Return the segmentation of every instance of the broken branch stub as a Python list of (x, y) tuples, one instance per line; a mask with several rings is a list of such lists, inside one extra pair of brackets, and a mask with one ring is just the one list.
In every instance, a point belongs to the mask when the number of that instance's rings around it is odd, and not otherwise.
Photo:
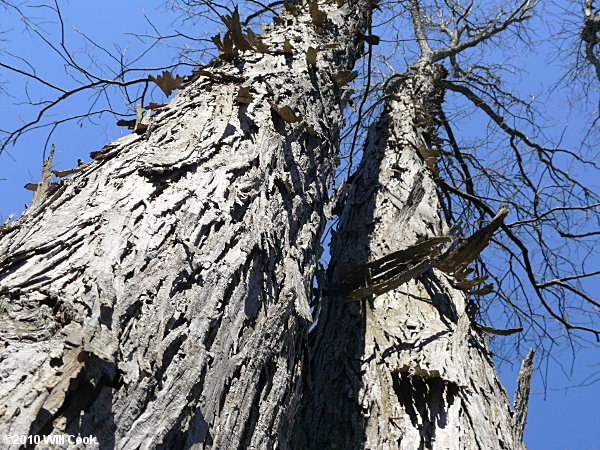
[(50, 182), (52, 175), (52, 163), (55, 151), (55, 144), (52, 144), (50, 152), (48, 158), (44, 161), (42, 169), (42, 175), (41, 179), (36, 188), (32, 202), (27, 212), (32, 212), (38, 209), (44, 202), (46, 198), (49, 187)]

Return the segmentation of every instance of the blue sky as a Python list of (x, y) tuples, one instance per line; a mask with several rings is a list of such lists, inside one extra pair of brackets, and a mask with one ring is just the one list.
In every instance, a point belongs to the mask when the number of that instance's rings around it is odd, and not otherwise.
[[(580, 352), (573, 363), (568, 349), (563, 349), (534, 375), (525, 441), (530, 449), (600, 449), (600, 381), (587, 386), (565, 389), (570, 386), (600, 378), (600, 361), (598, 346)], [(91, 64), (111, 63), (110, 57), (76, 33), (73, 27), (85, 33), (95, 42), (116, 53), (125, 52), (130, 59), (143, 52), (149, 41), (143, 42), (138, 38), (124, 32), (155, 33), (141, 11), (145, 11), (162, 34), (169, 34), (182, 24), (174, 25), (175, 16), (159, 6), (164, 2), (138, 1), (60, 1), (66, 33), (66, 43), (71, 55), (87, 67)], [(0, 156), (0, 219), (22, 212), (24, 205), (31, 201), (31, 192), (22, 188), (26, 183), (39, 181), (45, 143), (49, 129), (45, 128), (23, 136), (16, 145)], [(35, 34), (24, 32), (16, 14), (0, 9), (0, 35), (0, 48), (24, 59), (37, 69), (39, 75), (66, 88), (76, 87), (76, 83), (66, 75), (61, 59)], [(89, 154), (129, 130), (115, 126), (116, 120), (109, 113), (94, 119), (94, 123), (85, 120), (57, 129), (49, 140), (56, 143), (55, 168), (64, 169), (76, 166), (79, 158), (89, 161)], [(35, 109), (13, 103), (23, 101), (26, 91), (32, 100), (39, 100), (47, 89), (40, 90), (33, 81), (26, 86), (15, 74), (0, 67), (0, 118), (0, 129), (13, 129), (33, 115)], [(537, 44), (538, 54), (517, 55), (534, 66), (534, 72), (520, 82), (520, 89), (541, 92), (551, 86), (564, 73), (563, 56), (550, 61), (549, 55), (557, 50), (554, 42)], [(563, 95), (545, 104), (546, 115), (552, 120), (552, 127), (547, 130), (549, 135), (557, 135), (565, 131), (565, 142), (573, 145), (581, 134), (588, 112), (578, 106), (573, 108), (566, 104)], [(149, 68), (134, 76), (146, 76), (152, 68), (170, 64), (176, 59), (175, 49), (159, 45), (138, 62), (136, 66)], [(93, 97), (84, 93), (56, 109), (56, 117), (85, 112)], [(499, 372), (502, 380), (512, 399), (518, 365), (501, 364)], [(56, 22), (44, 22), (40, 28), (57, 42), (59, 29)], [(187, 33), (203, 33), (208, 26), (188, 24)], [(580, 173), (592, 185), (598, 186), (598, 173)], [(29, 9), (31, 15), (40, 18), (48, 13), (48, 9)], [(165, 102), (163, 94), (156, 90), (153, 94), (156, 102)], [(15, 63), (15, 59), (0, 54), (0, 62)], [(183, 67), (172, 72), (186, 74), (192, 69)], [(600, 290), (593, 286), (591, 294), (597, 299)], [(125, 102), (121, 99), (120, 110), (124, 109)], [(566, 365), (564, 372), (559, 363)], [(22, 61), (19, 67), (27, 68)], [(117, 94), (114, 103), (120, 102)], [(543, 382), (542, 373), (547, 381)]]

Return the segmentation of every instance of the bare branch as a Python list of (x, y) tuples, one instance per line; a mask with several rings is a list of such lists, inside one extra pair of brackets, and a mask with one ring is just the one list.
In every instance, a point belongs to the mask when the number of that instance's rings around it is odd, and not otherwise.
[(421, 50), (421, 58), (428, 61), (433, 53), (428, 40), (425, 34), (421, 15), (420, 4), (419, 0), (410, 0), (410, 11), (412, 19), (415, 35)]
[(507, 29), (510, 25), (524, 21), (531, 17), (531, 10), (539, 1), (524, 0), (519, 6), (508, 13), (508, 17), (501, 21), (501, 17), (507, 13), (501, 12), (493, 19), (479, 28), (481, 28), (469, 39), (459, 43), (458, 37), (467, 29), (464, 28), (456, 33), (456, 40), (449, 46), (434, 50), (433, 61), (440, 61), (448, 57), (453, 56), (467, 49), (475, 46), (484, 41), (488, 40), (492, 37)]

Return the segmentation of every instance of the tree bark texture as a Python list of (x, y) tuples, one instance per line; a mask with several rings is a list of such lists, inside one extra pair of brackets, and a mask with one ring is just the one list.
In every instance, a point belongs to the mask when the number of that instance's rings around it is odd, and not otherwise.
[[(337, 73), (351, 70), (363, 50), (357, 36), (367, 30), (372, 6), (369, 0), (302, 4), (300, 11), (283, 10), (276, 24), (267, 28), (262, 41), (242, 35), (229, 17), (234, 49), (196, 73), (193, 81), (151, 119), (145, 132), (127, 135), (95, 153), (74, 177), (41, 188), (42, 202), (35, 201), (18, 222), (0, 228), (0, 433), (26, 435), (62, 434), (97, 437), (100, 448), (286, 448), (299, 400), (305, 330), (312, 317), (308, 305), (321, 234), (326, 220), (327, 185), (336, 163), (338, 134), (343, 125), (342, 111), (349, 93)], [(316, 59), (307, 57), (311, 46), (316, 52)]]
[[(447, 226), (440, 216), (435, 182), (436, 164), (436, 116), (444, 96), (438, 82), (445, 76), (442, 66), (420, 63), (396, 83), (381, 119), (370, 128), (361, 163), (352, 183), (331, 248), (331, 260), (324, 291), (336, 293), (323, 298), (319, 320), (310, 340), (309, 373), (302, 406), (302, 422), (296, 429), (298, 448), (381, 449), (517, 449), (523, 446), (506, 393), (498, 379), (484, 339), (472, 326), (465, 294), (453, 286), (453, 278), (436, 269), (415, 271), (416, 277), (392, 290), (348, 303), (348, 296), (339, 294), (339, 287), (351, 284), (352, 268), (413, 246), (419, 242), (448, 233)], [(368, 287), (370, 279), (360, 280)]]

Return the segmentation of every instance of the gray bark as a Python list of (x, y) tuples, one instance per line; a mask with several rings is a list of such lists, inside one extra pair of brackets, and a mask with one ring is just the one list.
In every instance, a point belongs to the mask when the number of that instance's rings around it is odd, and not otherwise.
[(531, 379), (533, 372), (533, 359), (535, 352), (532, 348), (528, 353), (522, 363), (517, 379), (517, 388), (514, 395), (515, 423), (514, 431), (516, 435), (515, 439), (520, 441), (523, 440), (524, 429), (527, 421), (528, 403), (530, 391)]
[(583, 7), (584, 18), (581, 37), (584, 44), (584, 53), (587, 60), (593, 67), (598, 81), (600, 81), (600, 52), (597, 48), (597, 46), (600, 41), (600, 14), (598, 9), (594, 4), (594, 0), (585, 0)]
[[(417, 265), (397, 268), (396, 272), (409, 274), (411, 279), (394, 289), (355, 301), (340, 293), (344, 286), (357, 284), (351, 279), (358, 266), (413, 247), (416, 243), (448, 234), (448, 228), (440, 216), (435, 182), (436, 164), (435, 120), (444, 94), (438, 82), (444, 77), (444, 69), (422, 61), (388, 92), (391, 97), (380, 120), (370, 128), (360, 166), (353, 180), (331, 249), (331, 264), (324, 287), (325, 294), (318, 323), (310, 340), (309, 374), (301, 411), (302, 423), (296, 427), (298, 448), (389, 449), (517, 449), (523, 447), (520, 425), (515, 422), (507, 395), (498, 379), (483, 336), (476, 330), (467, 311), (468, 301), (465, 293), (455, 287), (452, 277), (431, 266), (435, 263), (426, 259)], [(361, 282), (367, 289), (373, 278), (367, 275)]]
[[(308, 306), (312, 277), (326, 216), (327, 186), (336, 161), (338, 136), (348, 89), (333, 82), (335, 73), (352, 68), (361, 51), (356, 36), (367, 29), (371, 8), (370, 0), (321, 3), (320, 8), (328, 17), (311, 15), (306, 4), (297, 16), (284, 11), (278, 24), (267, 28), (263, 41), (270, 53), (239, 49), (239, 56), (215, 61), (150, 120), (146, 133), (128, 135), (107, 146), (75, 176), (43, 188), (43, 201), (32, 206), (17, 223), (0, 228), (0, 435), (73, 435), (97, 437), (100, 448), (288, 448), (292, 421), (298, 405), (303, 342), (311, 314)], [(309, 64), (306, 54), (310, 46), (318, 50), (316, 64)], [(293, 46), (292, 54), (282, 52), (285, 38)]]

